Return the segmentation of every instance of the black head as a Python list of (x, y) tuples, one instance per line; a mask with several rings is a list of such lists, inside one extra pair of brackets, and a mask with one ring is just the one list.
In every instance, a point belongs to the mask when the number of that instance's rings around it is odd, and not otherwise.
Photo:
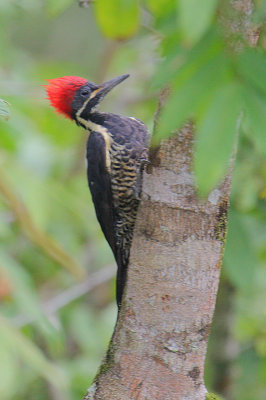
[(78, 117), (86, 118), (99, 104), (104, 97), (116, 86), (130, 76), (126, 74), (121, 76), (120, 76), (105, 82), (103, 84), (99, 85), (88, 81), (77, 90), (71, 104), (72, 114), (72, 118), (77, 121)]

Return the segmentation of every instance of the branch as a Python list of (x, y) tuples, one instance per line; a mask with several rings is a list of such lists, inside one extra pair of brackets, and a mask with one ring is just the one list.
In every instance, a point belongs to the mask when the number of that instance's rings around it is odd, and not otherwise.
[[(49, 300), (43, 303), (42, 307), (44, 311), (48, 318), (51, 318), (57, 311), (66, 306), (73, 301), (93, 290), (96, 287), (110, 280), (115, 275), (116, 269), (115, 265), (112, 264), (92, 274), (83, 282), (75, 285), (63, 291)], [(21, 328), (33, 322), (34, 322), (34, 318), (23, 314), (20, 314), (15, 317), (12, 320), (13, 325), (19, 328)]]

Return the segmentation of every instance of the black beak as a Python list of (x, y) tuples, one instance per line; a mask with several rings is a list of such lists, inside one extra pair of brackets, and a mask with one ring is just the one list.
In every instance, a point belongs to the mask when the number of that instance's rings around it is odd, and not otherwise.
[(100, 89), (97, 94), (103, 97), (116, 86), (129, 77), (129, 74), (126, 74), (122, 75), (107, 81), (100, 85)]

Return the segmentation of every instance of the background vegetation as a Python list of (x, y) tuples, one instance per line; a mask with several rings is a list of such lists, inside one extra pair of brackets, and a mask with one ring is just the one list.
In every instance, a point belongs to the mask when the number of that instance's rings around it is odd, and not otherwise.
[[(171, 85), (173, 90), (162, 117), (155, 141), (172, 129), (176, 129), (186, 118), (194, 116), (198, 129), (196, 145), (195, 171), (200, 193), (206, 196), (226, 171), (236, 140), (235, 132), (238, 118), (239, 145), (233, 182), (228, 238), (216, 315), (210, 342), (206, 371), (207, 389), (220, 392), (229, 400), (262, 400), (266, 398), (266, 255), (265, 248), (266, 237), (263, 216), (265, 209), (265, 144), (263, 127), (265, 120), (265, 35), (262, 30), (258, 49), (246, 49), (242, 35), (247, 23), (229, 28), (233, 13), (227, 13), (228, 1), (205, 0), (201, 2), (194, 0), (148, 0), (140, 2), (128, 0), (83, 0), (79, 2), (71, 0), (1, 0), (0, 8), (0, 97), (6, 101), (0, 103), (0, 290), (0, 398), (9, 400), (20, 396), (21, 400), (65, 399), (76, 400), (81, 398), (94, 376), (108, 343), (116, 319), (116, 307), (114, 303), (113, 258), (97, 223), (86, 182), (85, 149), (86, 134), (72, 123), (56, 115), (45, 100), (44, 80), (65, 75), (79, 75), (96, 82), (128, 72), (132, 77), (105, 100), (104, 110), (142, 118), (151, 131), (160, 88)], [(265, 3), (256, 1), (253, 22), (259, 25), (265, 15)], [(228, 17), (219, 20), (221, 12)]]

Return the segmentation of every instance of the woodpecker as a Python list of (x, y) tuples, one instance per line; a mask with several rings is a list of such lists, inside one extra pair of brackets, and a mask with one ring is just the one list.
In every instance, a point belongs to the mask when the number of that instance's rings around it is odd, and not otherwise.
[(107, 93), (130, 76), (126, 74), (107, 81), (99, 85), (82, 78), (74, 76), (66, 76), (49, 80), (46, 89), (50, 103), (57, 112), (74, 121), (88, 132), (87, 149), (87, 177), (97, 217), (104, 235), (112, 250), (117, 263), (116, 298), (119, 310), (121, 304), (124, 287), (126, 280), (131, 244), (136, 217), (141, 195), (143, 170), (148, 158), (148, 151), (149, 133), (143, 122), (135, 118), (97, 111), (97, 107)]

